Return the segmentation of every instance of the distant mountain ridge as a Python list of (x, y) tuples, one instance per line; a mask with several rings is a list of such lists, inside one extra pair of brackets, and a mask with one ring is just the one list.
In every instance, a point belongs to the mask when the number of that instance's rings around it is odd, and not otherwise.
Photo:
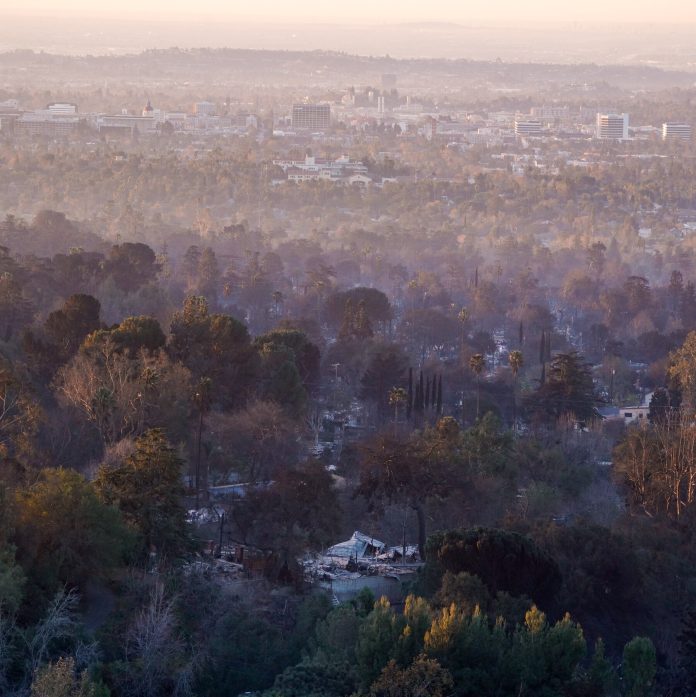
[(204, 77), (209, 80), (218, 74), (233, 82), (263, 81), (275, 84), (301, 84), (334, 87), (355, 83), (378, 85), (382, 73), (397, 74), (398, 86), (427, 87), (434, 80), (450, 81), (454, 85), (482, 84), (504, 87), (532, 87), (541, 83), (576, 84), (607, 84), (629, 89), (650, 89), (672, 87), (693, 87), (695, 74), (682, 70), (668, 70), (650, 65), (600, 65), (592, 63), (564, 64), (549, 62), (508, 62), (497, 60), (398, 58), (387, 56), (363, 56), (336, 51), (316, 50), (309, 51), (224, 48), (175, 48), (153, 49), (124, 55), (70, 56), (22, 50), (0, 53), (0, 71), (21, 68), (33, 73), (50, 69), (58, 77), (89, 75), (97, 71), (105, 78), (119, 78), (128, 75), (142, 79), (177, 79), (198, 81)]

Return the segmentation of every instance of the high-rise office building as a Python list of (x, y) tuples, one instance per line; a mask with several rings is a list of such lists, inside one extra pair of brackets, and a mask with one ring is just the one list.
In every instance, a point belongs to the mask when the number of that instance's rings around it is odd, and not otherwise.
[(664, 123), (662, 126), (662, 140), (684, 140), (686, 141), (691, 140), (692, 134), (692, 130), (691, 125), (687, 124), (671, 123)]
[(628, 140), (628, 129), (629, 117), (627, 113), (620, 114), (602, 113), (598, 113), (596, 117), (596, 137), (600, 139), (609, 140)]
[(292, 110), (292, 127), (299, 129), (324, 130), (330, 128), (331, 112), (330, 104), (295, 104)]

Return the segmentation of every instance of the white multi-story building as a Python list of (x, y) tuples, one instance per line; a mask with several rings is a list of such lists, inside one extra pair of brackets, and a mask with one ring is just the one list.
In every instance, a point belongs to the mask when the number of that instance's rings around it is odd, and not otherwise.
[(625, 113), (621, 114), (603, 113), (596, 114), (596, 138), (606, 140), (628, 140), (628, 135), (629, 114)]
[(568, 106), (547, 105), (537, 107), (533, 107), (530, 112), (532, 117), (539, 119), (550, 120), (558, 119), (559, 120), (570, 118), (570, 110)]
[(139, 116), (126, 114), (117, 115), (99, 115), (96, 120), (96, 124), (97, 130), (101, 133), (122, 133), (132, 135), (136, 133), (141, 134), (152, 134), (156, 132), (156, 121), (154, 117), (150, 116)]
[(198, 116), (214, 116), (216, 112), (216, 105), (212, 102), (206, 101), (202, 101), (194, 104), (194, 113)]
[(521, 119), (516, 119), (514, 123), (515, 136), (538, 137), (542, 135), (542, 126), (541, 122), (537, 120)]
[(51, 114), (57, 116), (73, 116), (77, 114), (78, 108), (76, 104), (70, 103), (52, 103), (47, 106), (47, 111)]
[(691, 140), (692, 134), (692, 130), (691, 125), (687, 124), (669, 123), (664, 123), (662, 126), (662, 140), (684, 140), (686, 141)]
[(344, 155), (334, 160), (323, 159), (307, 155), (304, 160), (292, 160), (280, 159), (274, 160), (273, 164), (283, 170), (287, 177), (287, 181), (330, 181), (337, 182), (346, 180), (351, 177), (359, 175), (363, 176), (367, 175), (368, 169), (362, 162), (351, 160), (348, 156)]
[(80, 126), (80, 119), (76, 116), (51, 115), (47, 113), (47, 110), (32, 112), (27, 112), (13, 122), (14, 129), (14, 133), (18, 135), (51, 137), (54, 138), (70, 136), (76, 133)]
[(331, 117), (331, 108), (329, 104), (294, 104), (292, 110), (292, 127), (298, 129), (325, 130), (330, 127)]

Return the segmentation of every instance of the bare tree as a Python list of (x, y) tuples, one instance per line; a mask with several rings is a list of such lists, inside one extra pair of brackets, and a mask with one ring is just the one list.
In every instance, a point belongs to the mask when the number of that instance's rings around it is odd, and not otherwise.
[(158, 582), (153, 588), (148, 602), (141, 610), (134, 622), (127, 637), (126, 660), (131, 665), (130, 678), (130, 693), (135, 696), (154, 697), (165, 694), (183, 697), (191, 694), (191, 680), (192, 667), (190, 663), (184, 660), (184, 646), (178, 634), (173, 599), (166, 597), (163, 584)]

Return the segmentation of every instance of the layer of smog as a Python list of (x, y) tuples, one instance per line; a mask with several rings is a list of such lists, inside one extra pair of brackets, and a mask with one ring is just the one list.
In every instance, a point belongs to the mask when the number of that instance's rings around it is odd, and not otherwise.
[(336, 23), (215, 19), (93, 19), (66, 12), (0, 17), (0, 694), (15, 697), (687, 697), (696, 694), (696, 151), (696, 55), (691, 24), (499, 21), (406, 21), (395, 8), (394, 19)]

